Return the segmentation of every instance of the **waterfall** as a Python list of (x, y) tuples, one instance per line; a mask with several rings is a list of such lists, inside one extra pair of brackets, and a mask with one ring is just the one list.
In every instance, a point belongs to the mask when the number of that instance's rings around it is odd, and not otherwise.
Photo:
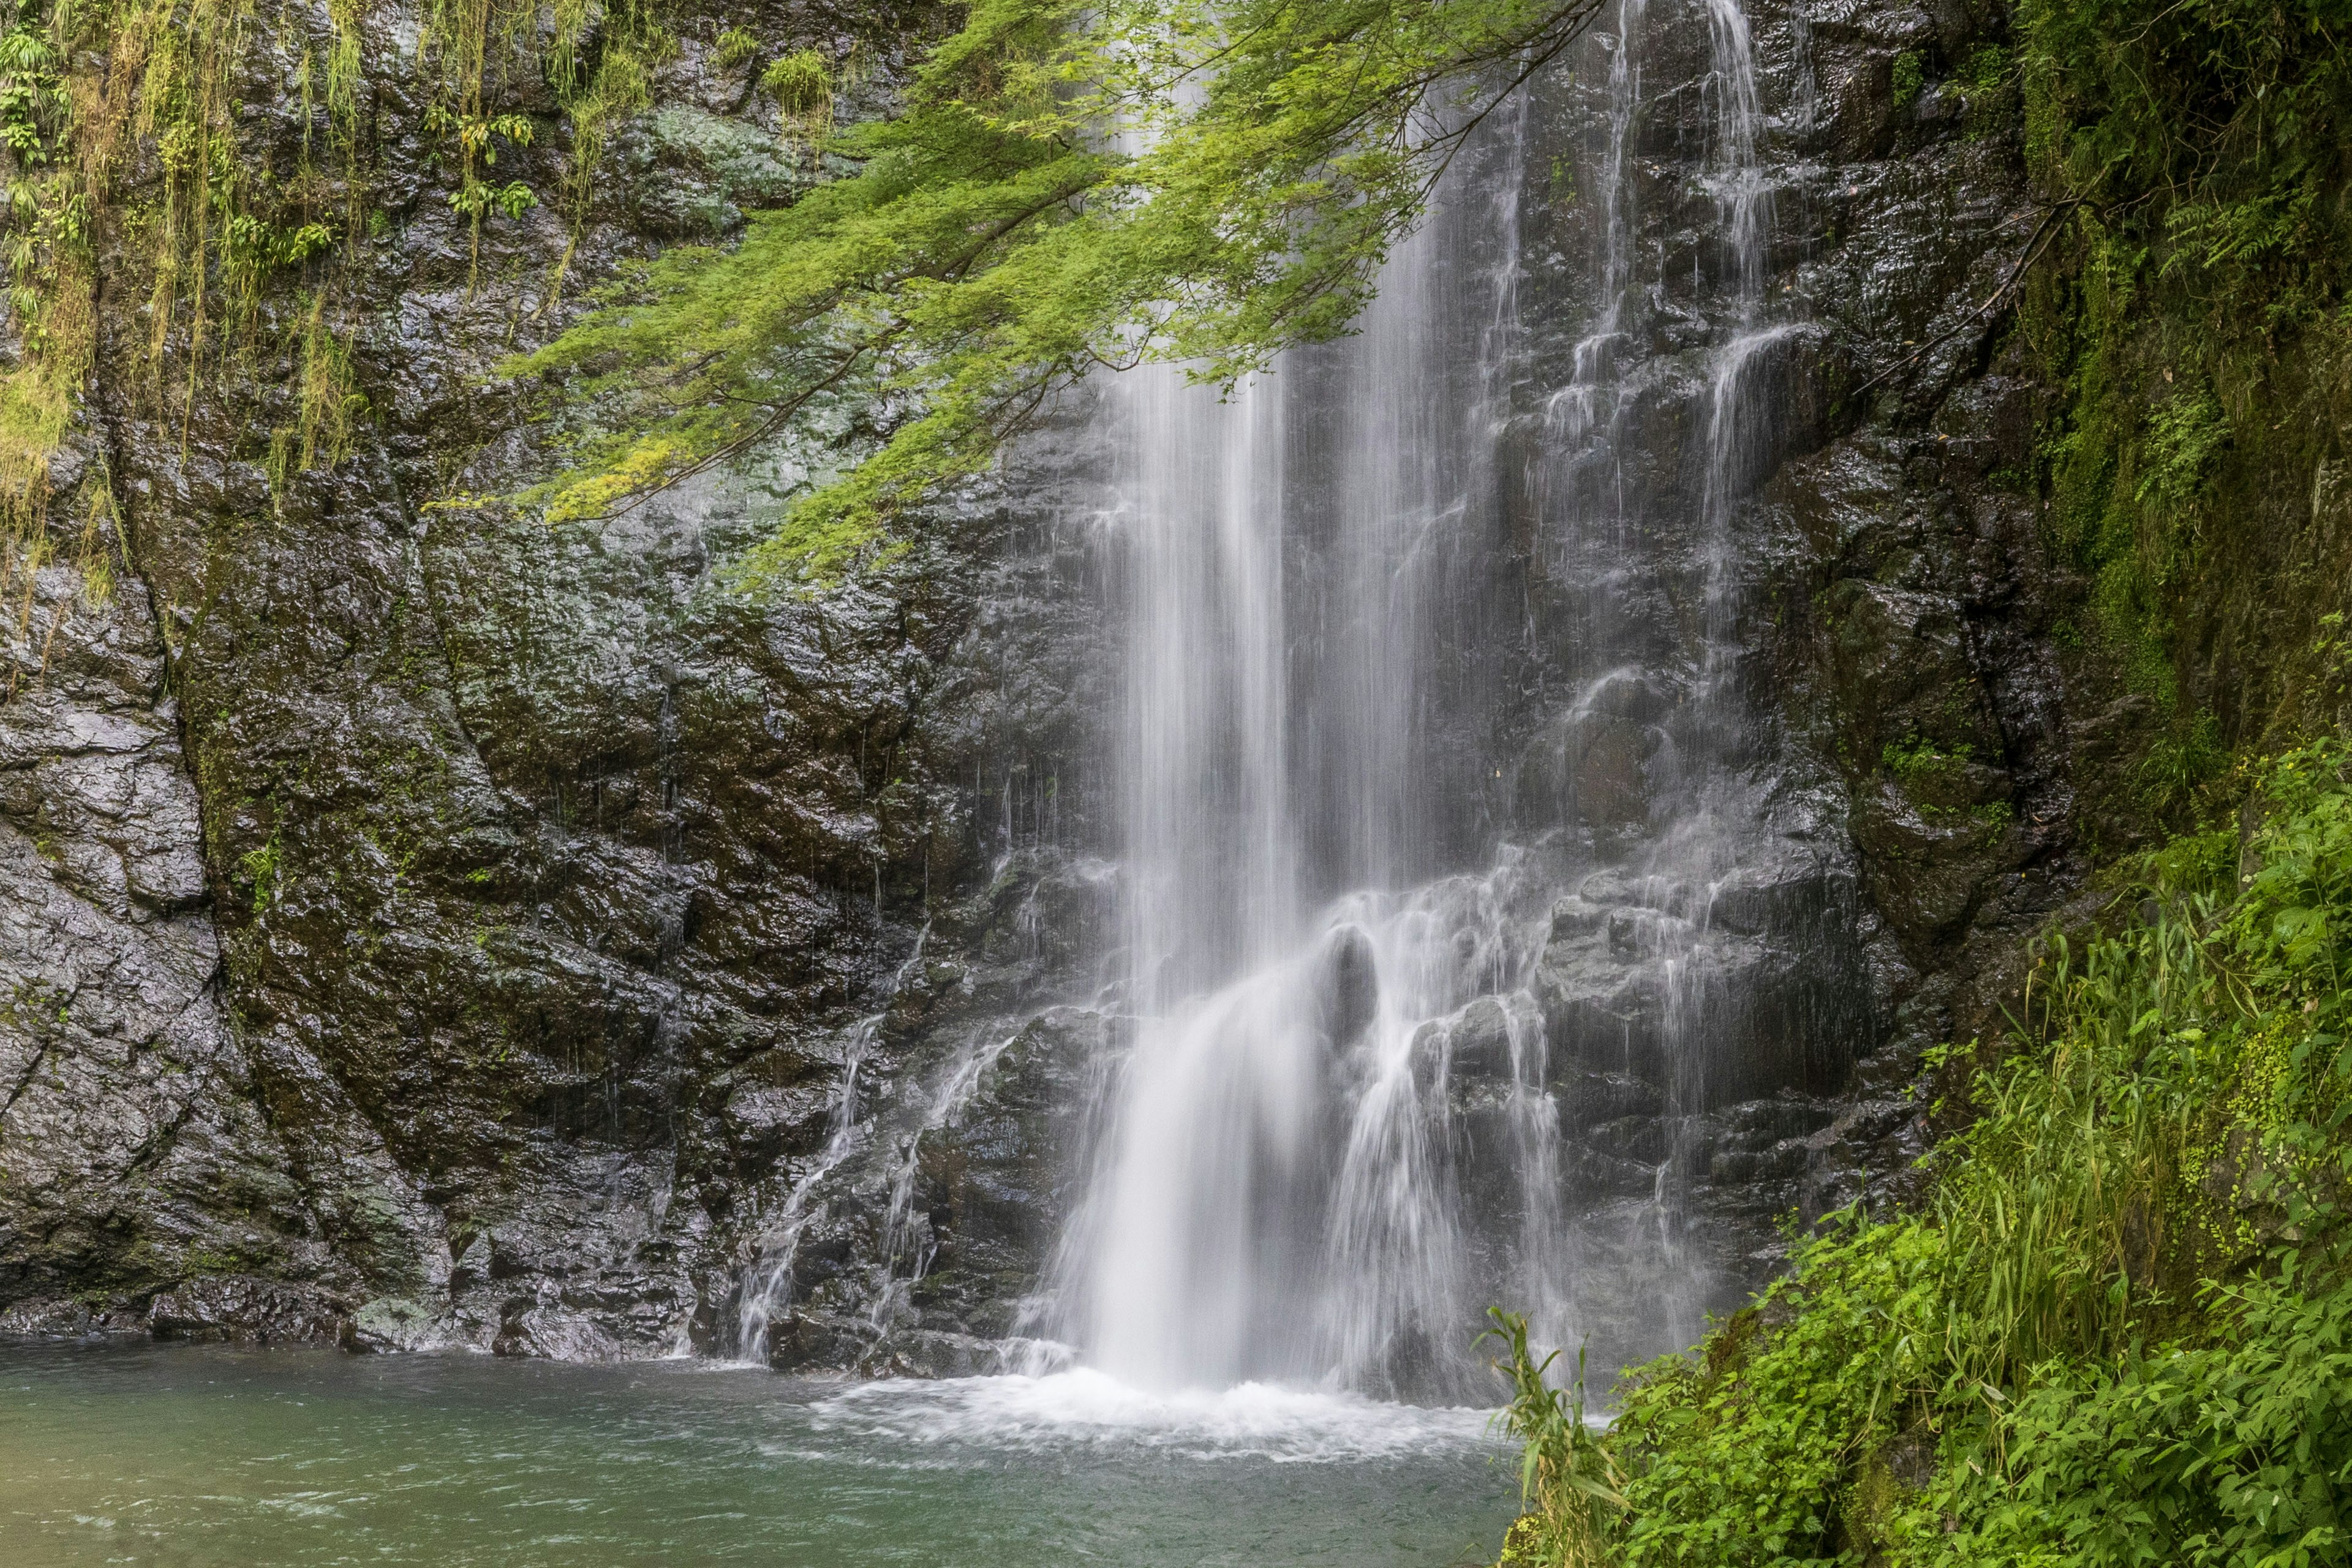
[[(1043, 1372), (1081, 1362), (1137, 1387), (1173, 1391), (1269, 1380), (1417, 1400), (1486, 1399), (1494, 1390), (1472, 1340), (1489, 1304), (1526, 1310), (1540, 1342), (1591, 1345), (1600, 1372), (1683, 1345), (1758, 1278), (1759, 1218), (1726, 1219), (1717, 1172), (1782, 1134), (1781, 1092), (1830, 1089), (1862, 1029), (1850, 870), (1786, 767), (1747, 669), (1742, 505), (1780, 449), (1776, 395), (1799, 327), (1772, 314), (1768, 130), (1753, 40), (1739, 0), (1615, 0), (1576, 60), (1492, 116), (1468, 142), (1422, 227), (1391, 254), (1355, 336), (1297, 352), (1222, 396), (1163, 365), (1099, 377), (1054, 503), (1091, 518), (1086, 582), (1120, 662), (1094, 753), (1072, 771), (1101, 779), (1118, 914), (1088, 924), (1097, 991), (1052, 993), (1054, 1007), (1093, 1019), (1053, 1251), (997, 1352)], [(964, 1119), (1024, 1026), (998, 1014), (970, 1018), (864, 1123), (856, 1083), (881, 1016), (850, 1032), (840, 1104), (743, 1282), (731, 1339), (747, 1354), (776, 1341), (811, 1215), (825, 1215), (830, 1296), (811, 1332), (882, 1351), (902, 1329), (931, 1330), (919, 1285), (938, 1251), (925, 1163), (953, 1169)]]
[[(1117, 607), (1128, 628), (1125, 709), (1116, 745), (1129, 891), (1120, 986), (1129, 1044), (1104, 1080), (1083, 1200), (1065, 1234), (1038, 1325), (1116, 1376), (1150, 1386), (1222, 1385), (1250, 1378), (1318, 1381), (1411, 1396), (1462, 1394), (1476, 1386), (1468, 1340), (1488, 1301), (1528, 1307), (1556, 1343), (1580, 1332), (1583, 1298), (1632, 1289), (1673, 1341), (1692, 1335), (1707, 1285), (1683, 1247), (1688, 1141), (1669, 1141), (1642, 1200), (1613, 1222), (1573, 1215), (1556, 1048), (1535, 989), (1561, 887), (1587, 884), (1611, 856), (1555, 831), (1517, 847), (1486, 821), (1504, 770), (1463, 767), (1493, 739), (1475, 728), (1500, 709), (1465, 648), (1511, 637), (1496, 587), (1513, 486), (1538, 494), (1538, 558), (1603, 560), (1618, 577), (1659, 510), (1679, 506), (1694, 533), (1695, 635), (1675, 671), (1635, 668), (1646, 636), (1599, 584), (1585, 631), (1604, 663), (1570, 711), (1600, 714), (1629, 681), (1681, 686), (1648, 773), (1661, 826), (1617, 875), (1636, 914), (1635, 960), (1659, 977), (1668, 1123), (1685, 1129), (1707, 1102), (1708, 1056), (1729, 998), (1708, 912), (1760, 807), (1740, 780), (1733, 516), (1764, 440), (1751, 367), (1780, 331), (1762, 315), (1770, 205), (1758, 151), (1764, 126), (1748, 21), (1736, 0), (1698, 0), (1709, 46), (1704, 81), (1718, 326), (1696, 391), (1696, 439), (1670, 497), (1634, 499), (1623, 468), (1628, 412), (1657, 380), (1635, 250), (1646, 0), (1618, 0), (1608, 37), (1604, 142), (1593, 163), (1594, 314), (1557, 393), (1520, 388), (1519, 221), (1530, 132), (1527, 99), (1483, 133), (1474, 167), (1389, 263), (1358, 338), (1291, 356), (1223, 401), (1164, 369), (1129, 374), (1107, 393), (1099, 430), (1124, 454), (1103, 507), (1122, 563)], [(1547, 442), (1531, 472), (1510, 437), (1531, 400)]]
[(1321, 354), (1297, 354), (1223, 402), (1169, 371), (1135, 372), (1111, 389), (1104, 421), (1127, 455), (1107, 506), (1122, 547), (1128, 670), (1118, 761), (1130, 895), (1123, 975), (1134, 1040), (1108, 1096), (1088, 1197), (1063, 1247), (1054, 1326), (1112, 1373), (1149, 1385), (1221, 1384), (1253, 1376), (1380, 1383), (1444, 1361), (1427, 1347), (1464, 1340), (1462, 1238), (1445, 1184), (1443, 1117), (1432, 1114), (1433, 1057), (1423, 1026), (1508, 981), (1526, 948), (1475, 879), (1441, 879), (1448, 811), (1426, 758), (1432, 645), (1452, 634), (1454, 553), (1478, 490), (1492, 488), (1496, 370), (1516, 248), (1507, 230), (1489, 267), (1472, 263), (1470, 232), (1516, 215), (1517, 146), (1492, 161), (1510, 177), (1490, 205), (1448, 207), (1393, 256), (1359, 338)]

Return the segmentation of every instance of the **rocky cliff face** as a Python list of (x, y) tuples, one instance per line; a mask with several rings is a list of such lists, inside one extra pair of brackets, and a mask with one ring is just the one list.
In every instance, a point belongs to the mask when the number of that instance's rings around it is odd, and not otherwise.
[[(811, 598), (733, 593), (717, 570), (773, 515), (774, 475), (747, 475), (677, 505), (569, 537), (423, 505), (455, 489), (498, 489), (529, 464), (518, 390), (484, 374), (577, 310), (557, 297), (666, 242), (724, 237), (745, 205), (783, 203), (812, 175), (749, 87), (762, 59), (803, 45), (887, 60), (923, 18), (876, 6), (770, 8), (755, 58), (718, 64), (715, 18), (679, 15), (650, 109), (614, 139), (578, 233), (557, 196), (573, 148), (527, 48), (492, 87), (494, 106), (550, 132), (510, 165), (550, 199), (480, 229), (450, 206), (450, 139), (428, 123), (446, 89), (418, 51), (419, 11), (371, 6), (361, 19), (360, 150), (331, 205), (365, 216), (333, 279), (367, 412), (347, 458), (273, 481), (267, 431), (289, 421), (309, 277), (274, 277), (236, 358), (213, 361), (182, 324), (150, 360), (146, 249), (169, 173), (152, 142), (128, 153), (100, 218), (100, 356), (84, 413), (50, 476), (59, 514), (102, 486), (120, 510), (113, 594), (101, 602), (74, 564), (24, 572), (7, 704), (10, 980), (1, 1288), (22, 1321), (135, 1321), (150, 1310), (239, 1333), (331, 1326), (395, 1343), (449, 1334), (530, 1352), (586, 1355), (675, 1341), (729, 1250), (734, 1205), (793, 1152), (827, 1097), (823, 1026), (856, 1007), (895, 964), (925, 890), (968, 876), (971, 812), (964, 759), (985, 721), (985, 675), (955, 659), (971, 612), (970, 569), (916, 559), (898, 576)], [(287, 171), (328, 122), (297, 76), (336, 34), (317, 7), (244, 36), (232, 67), (247, 163)], [(207, 1281), (279, 1280), (276, 1294)]]
[[(1107, 676), (1086, 531), (1039, 502), (1074, 434), (1049, 437), (884, 572), (814, 594), (745, 592), (726, 569), (772, 522), (812, 454), (788, 450), (607, 522), (552, 528), (460, 501), (543, 472), (546, 432), (497, 366), (572, 317), (581, 288), (667, 244), (714, 238), (813, 178), (751, 83), (761, 61), (802, 45), (877, 61), (868, 97), (933, 17), (875, 1), (670, 14), (647, 107), (611, 140), (584, 212), (554, 199), (579, 150), (524, 37), (488, 96), (540, 128), (499, 166), (550, 198), (475, 226), (448, 203), (453, 166), (415, 6), (362, 7), (359, 153), (333, 195), (359, 229), (347, 247), (272, 276), (237, 356), (152, 319), (150, 233), (169, 173), (153, 139), (129, 145), (98, 222), (100, 355), (82, 413), (49, 473), (60, 519), (109, 495), (117, 532), (79, 558), (16, 559), (0, 773), (0, 1299), (15, 1329), (120, 1326), (588, 1357), (700, 1342), (798, 1362), (953, 1368), (1012, 1325), (1060, 1212), (1056, 1135), (1106, 1025), (1050, 1004), (1086, 973), (1108, 889), (1087, 740)], [(1998, 8), (1868, 0), (1765, 0), (1755, 6), (1777, 214), (1768, 288), (1805, 326), (1775, 353), (1777, 432), (1739, 521), (1747, 687), (1843, 880), (1826, 917), (1866, 980), (1834, 1050), (1811, 1038), (1706, 1108), (1693, 1158), (1702, 1202), (1747, 1218), (1841, 1203), (1907, 1163), (1926, 1129), (1902, 1093), (1925, 1044), (1980, 1026), (2023, 938), (2084, 876), (2074, 793), (2126, 745), (2107, 674), (2053, 637), (2070, 589), (2045, 563), (2033, 455), (2048, 394), (2010, 331), (2008, 281), (2036, 230)], [(1643, 758), (1605, 733), (1543, 751), (1561, 710), (1538, 698), (1507, 712), (1487, 737), (1527, 831), (1639, 815)], [(243, 157), (284, 171), (321, 130), (299, 74), (338, 26), (323, 5), (241, 36), (234, 66)], [(1699, 268), (1696, 110), (1664, 100), (1635, 143), (1662, 335), (1687, 306), (1671, 280)], [(295, 423), (303, 320), (331, 266), (364, 412), (346, 456), (288, 473), (267, 434)], [(1538, 180), (1527, 198), (1528, 318), (1563, 340), (1592, 215)], [(790, 1205), (823, 1200), (791, 1260), (803, 1310), (740, 1344), (740, 1279)], [(1660, 1074), (1593, 1065), (1579, 1110), (1639, 1154), (1663, 1113)], [(1574, 584), (1535, 605), (1536, 666), (1573, 667)], [(1591, 133), (1589, 78), (1547, 85), (1548, 134)], [(1620, 936), (1569, 911), (1556, 964), (1572, 991), (1578, 942)], [(844, 1121), (871, 1129), (859, 1161), (827, 1163)], [(1655, 80), (1704, 75), (1660, 51)]]

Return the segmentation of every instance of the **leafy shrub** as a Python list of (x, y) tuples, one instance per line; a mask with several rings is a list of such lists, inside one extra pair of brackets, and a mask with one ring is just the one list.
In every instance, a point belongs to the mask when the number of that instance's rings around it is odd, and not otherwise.
[[(2047, 940), (2005, 1057), (1978, 1070), (1969, 1089), (1976, 1121), (1938, 1150), (1933, 1201), (1921, 1213), (1872, 1220), (1849, 1211), (1798, 1247), (1793, 1270), (1699, 1347), (1627, 1374), (1616, 1426), (1576, 1468), (1611, 1481), (1585, 1496), (1578, 1556), (1527, 1552), (1552, 1536), (1532, 1528), (1514, 1535), (1526, 1563), (1746, 1565), (2189, 1564), (2248, 1568), (2345, 1562), (2352, 1541), (2352, 1230), (2340, 1225), (2340, 1196), (2352, 1172), (2352, 1048), (2343, 1031), (2352, 995), (2352, 749), (2330, 742), (2288, 753), (2262, 776), (2267, 814), (2241, 879), (2233, 834), (2198, 835), (2136, 861), (2116, 905), (2126, 918), (2112, 934)], [(1531, 1516), (1556, 1510), (1535, 1445), (1559, 1442), (1522, 1328), (1513, 1350), (1515, 1431), (1530, 1443)]]

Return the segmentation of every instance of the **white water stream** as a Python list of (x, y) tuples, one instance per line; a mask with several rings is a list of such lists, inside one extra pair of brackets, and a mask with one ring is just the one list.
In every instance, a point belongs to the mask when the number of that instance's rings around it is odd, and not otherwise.
[[(1360, 336), (1313, 368), (1286, 364), (1223, 402), (1160, 369), (1121, 377), (1103, 427), (1127, 456), (1109, 506), (1125, 542), (1130, 637), (1120, 773), (1131, 887), (1125, 938), (1134, 1042), (1103, 1108), (1097, 1167), (1062, 1250), (1045, 1328), (1116, 1378), (1158, 1389), (1279, 1378), (1421, 1396), (1468, 1389), (1469, 1341), (1488, 1300), (1528, 1307), (1550, 1343), (1574, 1336), (1576, 1284), (1560, 1209), (1561, 1147), (1542, 1017), (1529, 989), (1549, 910), (1528, 902), (1509, 847), (1482, 870), (1441, 875), (1454, 800), (1436, 792), (1430, 667), (1505, 462), (1526, 120), (1504, 116), (1478, 191), (1461, 188), (1390, 261)], [(1704, 445), (1707, 620), (1693, 697), (1709, 705), (1746, 419), (1742, 369), (1756, 341), (1769, 207), (1755, 154), (1761, 118), (1746, 20), (1735, 0), (1708, 0), (1715, 149), (1706, 171), (1738, 306), (1735, 331), (1718, 353)], [(1627, 138), (1640, 106), (1641, 0), (1620, 0), (1598, 215), (1605, 228), (1599, 322), (1556, 406), (1574, 411), (1567, 439), (1589, 439), (1612, 387), (1631, 274)], [(1503, 1147), (1477, 1156), (1507, 1169), (1518, 1224), (1499, 1258), (1465, 1200), (1452, 1078), (1466, 1047), (1502, 1085)], [(1692, 818), (1667, 837), (1651, 873), (1703, 884), (1724, 868), (1726, 835), (1692, 777)], [(1696, 1024), (1705, 1004), (1697, 981), (1666, 1010)], [(1306, 495), (1291, 453), (1322, 446)], [(1574, 531), (1622, 520), (1573, 514), (1547, 521)], [(1684, 940), (1704, 941), (1703, 910)]]
[[(1286, 359), (1223, 399), (1160, 366), (1108, 379), (1090, 440), (1115, 456), (1100, 506), (1118, 561), (1107, 610), (1124, 631), (1125, 668), (1112, 757), (1123, 892), (1107, 998), (1118, 1054), (1096, 1073), (1074, 1208), (1021, 1330), (1039, 1350), (1030, 1366), (1163, 1394), (1282, 1384), (1427, 1401), (1490, 1395), (1472, 1340), (1490, 1302), (1528, 1310), (1539, 1342), (1575, 1345), (1605, 1297), (1620, 1346), (1662, 1350), (1695, 1339), (1712, 1282), (1685, 1243), (1690, 1124), (1709, 1101), (1717, 1038), (1745, 1005), (1715, 911), (1760, 832), (1737, 670), (1738, 504), (1755, 479), (1769, 416), (1756, 373), (1790, 329), (1767, 318), (1765, 281), (1772, 220), (1754, 50), (1740, 0), (1618, 0), (1585, 58), (1606, 73), (1574, 225), (1591, 248), (1588, 324), (1554, 385), (1528, 384), (1520, 224), (1538, 158), (1528, 93), (1491, 120), (1423, 227), (1391, 257), (1357, 337)], [(1582, 586), (1581, 668), (1565, 733), (1640, 734), (1638, 826), (1574, 829), (1607, 816), (1564, 799), (1562, 826), (1528, 836), (1487, 820), (1512, 785), (1484, 762), (1478, 649), (1535, 630), (1496, 583), (1506, 556)], [(1639, 1198), (1583, 1204), (1561, 1086), (1608, 1068), (1563, 1073), (1541, 995), (1548, 945), (1579, 922), (1652, 978), (1664, 1142), (1643, 1153)], [(1696, 91), (1708, 142), (1692, 174), (1712, 219), (1692, 261), (1712, 324), (1703, 356), (1661, 343), (1664, 257), (1640, 253), (1643, 120), (1658, 98)], [(957, 1118), (1006, 1042), (976, 1037), (955, 1052), (882, 1158), (893, 1173), (871, 1324), (884, 1332), (925, 1267), (909, 1212), (920, 1142)], [(859, 1142), (855, 1041), (830, 1144), (791, 1195), (742, 1293), (733, 1342), (753, 1354), (786, 1302), (810, 1194)], [(1707, 35), (1699, 79), (1653, 83), (1643, 65), (1666, 15)], [(1672, 483), (1628, 467), (1664, 385), (1682, 412)], [(1638, 571), (1675, 577), (1688, 606), (1674, 652), (1661, 653), (1658, 616), (1621, 603)], [(1596, 742), (1570, 738), (1564, 773)]]

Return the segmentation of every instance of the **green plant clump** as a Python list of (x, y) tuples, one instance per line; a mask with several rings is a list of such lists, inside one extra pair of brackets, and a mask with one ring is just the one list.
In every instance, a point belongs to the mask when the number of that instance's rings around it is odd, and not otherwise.
[(2025, 280), (2018, 325), (2028, 361), (2061, 392), (2041, 448), (2048, 531), (2056, 560), (2085, 584), (2084, 647), (2153, 703), (2151, 726), (2171, 748), (2121, 801), (2093, 804), (2094, 814), (2128, 805), (2183, 826), (2217, 775), (2220, 752), (2197, 728), (2248, 664), (2278, 671), (2275, 689), (2251, 689), (2219, 712), (2222, 740), (2274, 747), (2342, 721), (2348, 710), (2305, 653), (2321, 615), (2346, 608), (2347, 562), (2329, 533), (2327, 486), (2352, 420), (2352, 308), (2345, 295), (2352, 245), (2352, 9), (2339, 0), (2024, 0), (2015, 16), (2026, 161), (2055, 226), (2048, 257)]
[(731, 26), (719, 34), (713, 56), (721, 68), (730, 69), (741, 67), (755, 58), (761, 49), (757, 35), (739, 26)]
[(813, 149), (823, 146), (833, 130), (835, 105), (834, 75), (824, 55), (811, 48), (778, 58), (761, 74), (761, 87), (777, 101), (785, 138)]
[(1893, 101), (1897, 110), (1907, 108), (1920, 96), (1926, 79), (1924, 58), (1916, 51), (1906, 51), (1895, 58), (1891, 69), (1891, 83)]
[(1519, 1394), (1509, 1419), (1529, 1447), (1530, 1507), (1507, 1562), (1642, 1565), (2189, 1565), (2252, 1568), (2352, 1560), (2352, 1231), (2344, 1213), (2352, 1145), (2352, 747), (2331, 741), (2288, 752), (2263, 776), (2266, 816), (2242, 872), (2231, 835), (2202, 835), (2141, 859), (2119, 901), (2127, 923), (2085, 941), (2048, 938), (2007, 1055), (1946, 1054), (1948, 1071), (1969, 1067), (1974, 1124), (1937, 1150), (1932, 1201), (1919, 1212), (1873, 1218), (1849, 1210), (1800, 1246), (1793, 1272), (1715, 1331), (1699, 1351), (1629, 1373), (1614, 1427), (1587, 1447), (1566, 1447), (1523, 1332), (1505, 1345)]

